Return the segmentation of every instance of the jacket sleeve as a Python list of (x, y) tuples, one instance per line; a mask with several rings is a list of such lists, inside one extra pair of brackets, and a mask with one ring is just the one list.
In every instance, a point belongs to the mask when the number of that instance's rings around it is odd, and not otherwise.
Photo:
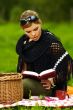
[(56, 69), (57, 75), (56, 81), (57, 89), (62, 89), (66, 90), (67, 88), (67, 81), (71, 78), (69, 77), (73, 76), (73, 61), (71, 57), (68, 53), (64, 48), (61, 42), (59, 41), (54, 40), (51, 44), (50, 46), (50, 50), (53, 56), (53, 60), (55, 60), (54, 67), (55, 71)]
[(26, 41), (26, 36), (24, 35), (21, 37), (20, 38), (17, 42), (16, 47), (16, 53), (19, 55), (23, 54), (22, 53), (22, 49), (23, 47), (25, 39)]
[(24, 61), (24, 57), (21, 55), (19, 55), (18, 60), (17, 68), (17, 72), (20, 73), (25, 70), (27, 70), (27, 65)]
[(23, 35), (22, 38), (21, 36), (16, 45), (16, 52), (18, 55), (18, 61), (17, 68), (17, 72), (20, 72), (21, 73), (24, 68), (25, 71), (26, 67), (25, 62), (24, 63), (24, 58), (22, 52), (25, 39), (26, 41), (26, 36)]

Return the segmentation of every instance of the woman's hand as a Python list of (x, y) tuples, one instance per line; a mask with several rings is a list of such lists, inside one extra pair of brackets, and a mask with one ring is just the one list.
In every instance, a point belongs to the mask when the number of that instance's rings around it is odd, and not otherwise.
[(51, 81), (47, 80), (41, 80), (41, 83), (46, 90), (50, 90), (51, 88)]
[(50, 90), (52, 88), (56, 86), (55, 84), (54, 86), (54, 79), (52, 78), (48, 78), (50, 79), (45, 79), (41, 80), (41, 83), (46, 90)]

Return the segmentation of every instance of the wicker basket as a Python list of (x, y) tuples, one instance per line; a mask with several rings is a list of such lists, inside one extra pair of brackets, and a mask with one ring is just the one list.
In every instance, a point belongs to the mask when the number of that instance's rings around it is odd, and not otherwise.
[(7, 74), (0, 74), (0, 104), (11, 104), (16, 102), (22, 100), (23, 96), (23, 88), (22, 79), (22, 75), (20, 73), (16, 74), (12, 73), (13, 74), (9, 73)]

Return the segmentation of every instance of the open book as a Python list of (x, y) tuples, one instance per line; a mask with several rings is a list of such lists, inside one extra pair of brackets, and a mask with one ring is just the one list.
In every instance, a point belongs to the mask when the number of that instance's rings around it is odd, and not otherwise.
[(56, 77), (56, 71), (53, 69), (47, 69), (49, 70), (45, 70), (43, 71), (39, 74), (35, 72), (31, 71), (24, 71), (22, 72), (23, 78), (33, 78), (42, 79), (46, 79)]

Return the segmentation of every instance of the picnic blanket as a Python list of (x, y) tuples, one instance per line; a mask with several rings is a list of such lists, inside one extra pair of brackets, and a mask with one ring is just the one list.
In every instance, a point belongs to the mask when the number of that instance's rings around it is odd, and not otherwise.
[(70, 95), (68, 99), (68, 97), (63, 100), (60, 100), (56, 97), (45, 97), (45, 99), (43, 100), (39, 99), (35, 96), (31, 99), (22, 99), (22, 100), (15, 103), (9, 105), (9, 104), (6, 105), (0, 104), (0, 108), (9, 107), (11, 107), (20, 106), (18, 105), (23, 106), (39, 106), (52, 107), (68, 107), (73, 106), (73, 95), (71, 95), (71, 97)]
[(73, 87), (69, 86), (68, 87), (68, 91), (67, 92), (69, 95), (69, 97), (67, 97), (63, 100), (58, 99), (60, 98), (55, 97), (51, 97), (45, 96), (45, 97), (41, 99), (40, 97), (36, 96), (31, 96), (31, 98), (29, 99), (22, 99), (22, 100), (12, 104), (0, 104), (0, 108), (9, 107), (22, 106), (39, 106), (52, 107), (69, 107), (73, 106)]

